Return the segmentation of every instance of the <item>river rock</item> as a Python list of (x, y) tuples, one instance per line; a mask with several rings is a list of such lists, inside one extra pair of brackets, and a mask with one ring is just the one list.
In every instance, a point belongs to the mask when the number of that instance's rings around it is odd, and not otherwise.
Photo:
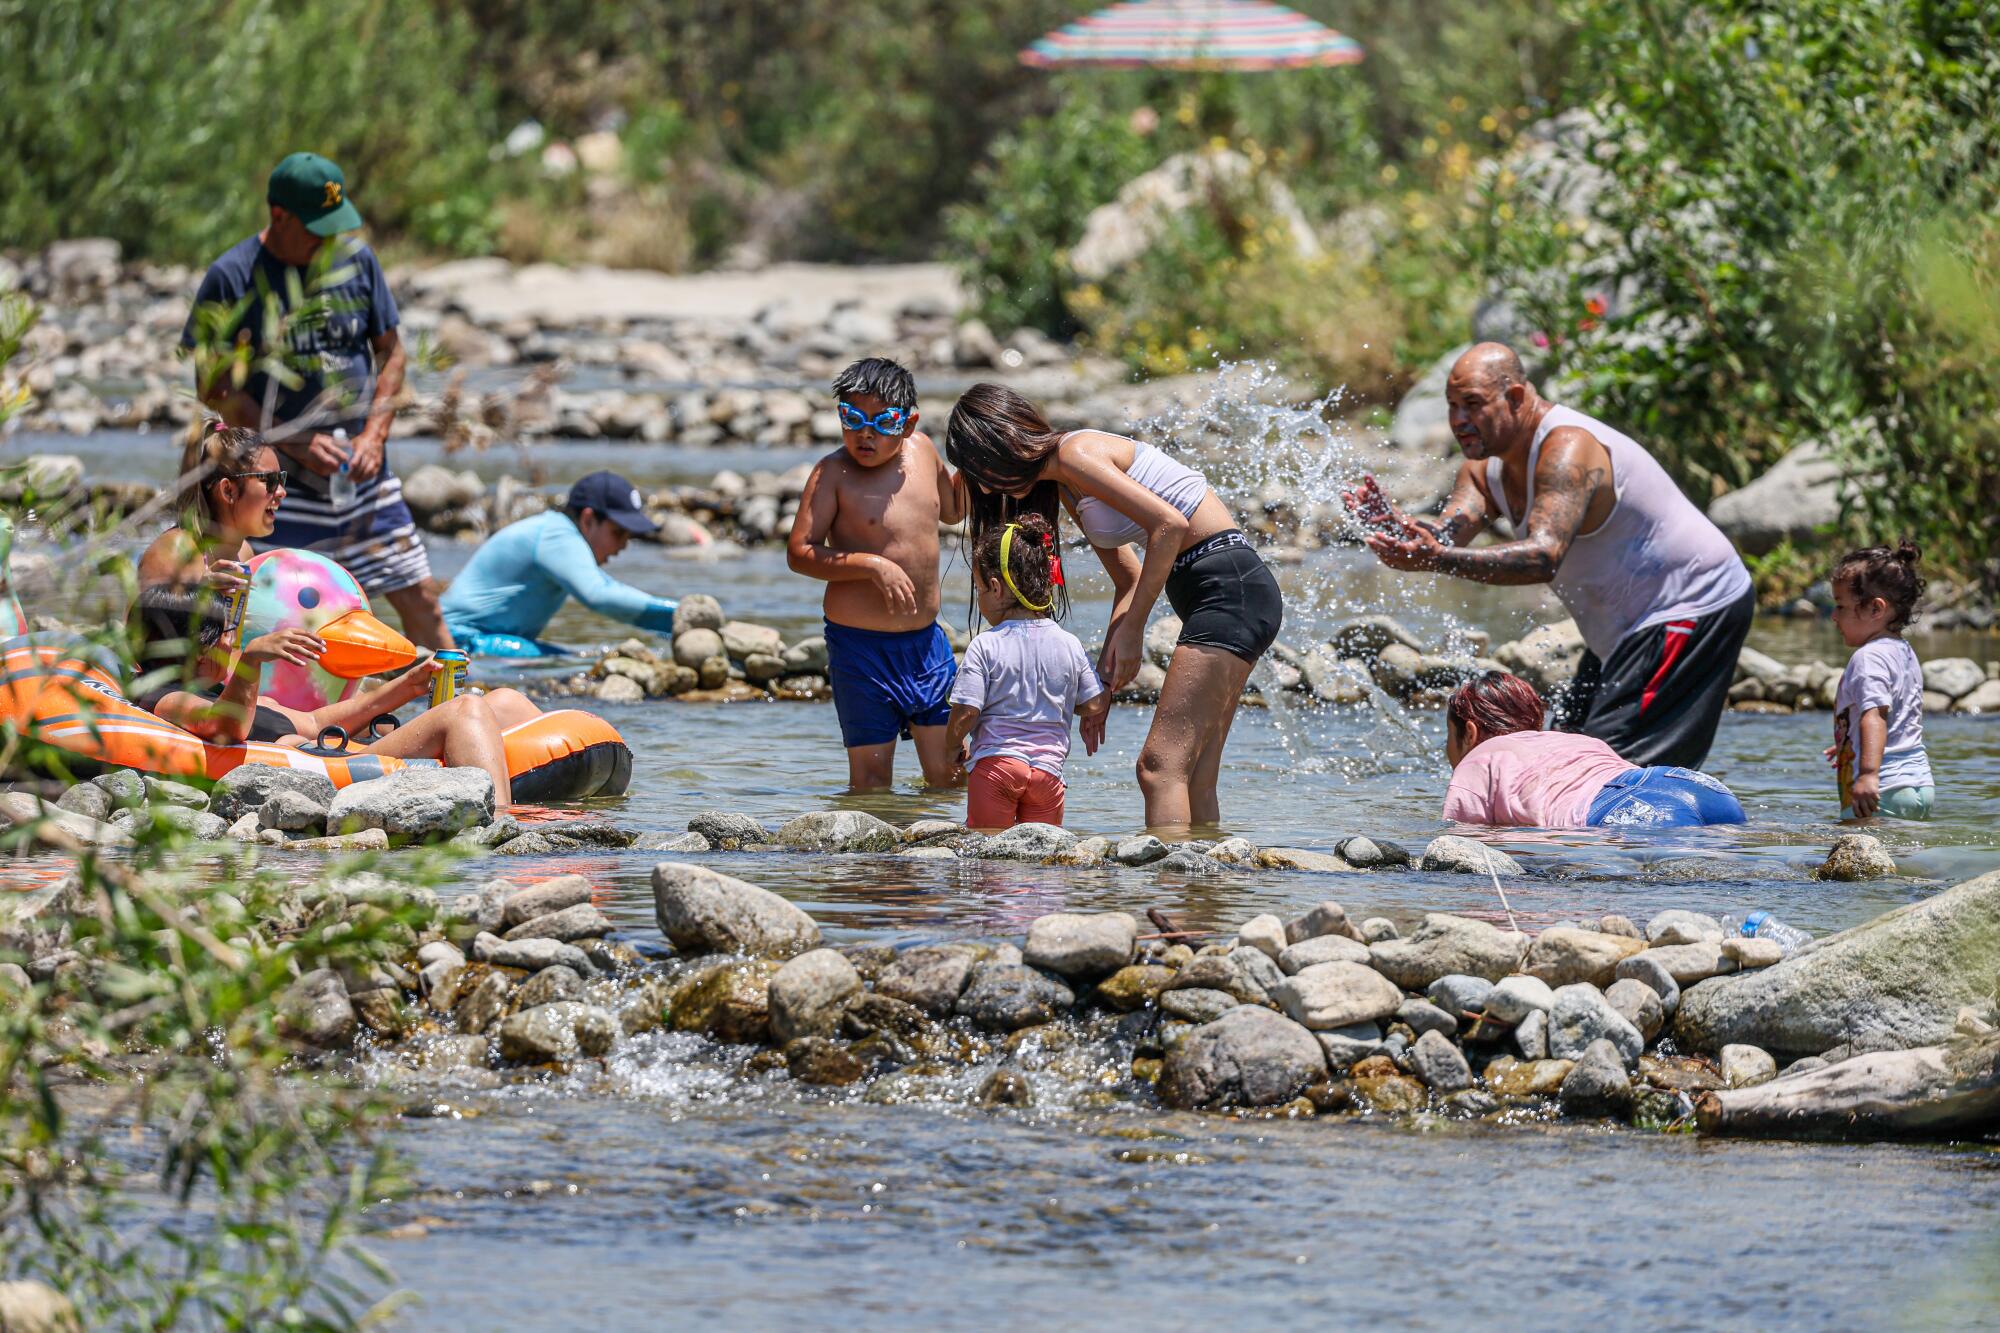
[(1287, 1016), (1309, 1030), (1332, 1030), (1364, 1022), (1375, 1022), (1393, 1015), (1403, 1001), (1401, 990), (1367, 965), (1350, 962), (1319, 963), (1279, 982), (1269, 994)]
[(862, 811), (842, 810), (813, 812), (797, 817), (781, 826), (772, 839), (777, 844), (793, 849), (826, 852), (881, 852), (894, 850), (901, 842), (899, 830), (877, 817)]
[(1776, 940), (1763, 938), (1738, 936), (1723, 940), (1720, 947), (1724, 958), (1735, 962), (1739, 970), (1762, 968), (1774, 965), (1784, 957), (1784, 949)]
[[(145, 802), (145, 788), (143, 776), (135, 771), (127, 769), (115, 769), (92, 778), (91, 782), (110, 796), (114, 809), (135, 807)], [(270, 766), (241, 765), (236, 772), (251, 768), (265, 768)], [(275, 768), (270, 771), (284, 773), (293, 770)], [(330, 780), (326, 780), (326, 786), (332, 786)], [(224, 811), (214, 811), (221, 817)]]
[(1992, 714), (2000, 711), (2000, 679), (1986, 681), (1966, 695), (1957, 699), (1953, 706), (1953, 712), (1968, 714)]
[(1175, 969), (1151, 964), (1135, 964), (1124, 967), (1098, 983), (1093, 996), (1102, 1006), (1121, 1013), (1135, 1011), (1156, 1000), (1176, 975)]
[(1733, 1043), (1753, 1044), (1781, 1058), (1820, 1054), (1846, 1042), (1879, 1041), (1896, 1050), (1949, 1040), (1961, 1006), (1990, 1004), (2000, 963), (2000, 872), (1992, 872), (1824, 939), (1773, 966), (1705, 982), (1686, 991), (1673, 1030), (1684, 1049), (1711, 1051)]
[(952, 1012), (967, 984), (979, 957), (973, 948), (961, 945), (917, 946), (901, 952), (876, 983), (877, 994), (907, 1003), (934, 1017), (942, 1017)]
[(1487, 978), (1458, 974), (1448, 974), (1434, 980), (1425, 989), (1426, 997), (1441, 1009), (1457, 1017), (1468, 1013), (1477, 1014), (1488, 1008), (1496, 984)]
[(745, 621), (735, 620), (726, 622), (719, 630), (727, 656), (741, 660), (757, 654), (781, 659), (785, 649), (781, 633), (775, 629)]
[(1150, 834), (1142, 834), (1119, 841), (1109, 852), (1109, 859), (1130, 866), (1145, 865), (1161, 859), (1169, 854), (1170, 848), (1159, 838)]
[(1520, 639), (1500, 646), (1494, 650), (1493, 657), (1506, 669), (1525, 680), (1545, 697), (1575, 677), (1586, 646), (1573, 619), (1534, 628)]
[(585, 976), (594, 975), (596, 970), (582, 951), (573, 945), (553, 939), (541, 938), (506, 939), (490, 949), (487, 960), (496, 967), (509, 967), (531, 972), (558, 965), (567, 966)]
[(1666, 1016), (1671, 1019), (1680, 1004), (1681, 991), (1678, 982), (1662, 963), (1642, 952), (1620, 962), (1614, 972), (1615, 978), (1638, 980), (1652, 989), (1659, 996)]
[(1067, 850), (1078, 841), (1077, 836), (1059, 827), (1041, 823), (1028, 822), (1016, 825), (985, 840), (965, 853), (974, 859), (1037, 862), (1046, 861)]
[(860, 1082), (868, 1073), (867, 1067), (859, 1057), (840, 1043), (821, 1035), (807, 1035), (786, 1043), (783, 1048), (786, 1068), (791, 1077), (802, 1083), (823, 1086), (845, 1086)]
[(1363, 836), (1352, 836), (1342, 839), (1335, 847), (1340, 858), (1349, 865), (1358, 868), (1408, 867), (1413, 859), (1407, 849), (1392, 841), (1373, 839)]
[(322, 814), (321, 823), (337, 794), (333, 783), (322, 773), (263, 764), (242, 764), (217, 780), (208, 797), (208, 810), (229, 823), (257, 810), (278, 791), (286, 791), (314, 804)]
[(1384, 1045), (1379, 1025), (1371, 1022), (1334, 1030), (1314, 1033), (1330, 1070), (1335, 1073), (1344, 1072), (1360, 1061), (1382, 1052)]
[(1205, 856), (1227, 865), (1240, 865), (1245, 866), (1255, 864), (1259, 849), (1256, 844), (1246, 838), (1238, 836), (1224, 839), (1209, 849)]
[(357, 1020), (344, 983), (337, 972), (328, 967), (306, 973), (281, 993), (276, 1004), (280, 1026), (294, 1039), (322, 1050), (343, 1049), (353, 1040)]
[(317, 829), (324, 825), (331, 801), (320, 801), (309, 795), (292, 789), (279, 789), (269, 794), (262, 804), (244, 818), (255, 818), (258, 829), (275, 829), (286, 832), (300, 832)]
[(593, 892), (591, 882), (581, 874), (568, 874), (552, 878), (526, 888), (514, 889), (508, 881), (496, 881), (510, 889), (504, 896), (499, 925), (510, 928), (539, 917), (574, 906), (591, 903)]
[(1426, 847), (1420, 866), (1423, 871), (1477, 874), (1483, 875), (1491, 873), (1514, 875), (1523, 873), (1520, 863), (1506, 853), (1471, 838), (1453, 835), (1443, 835), (1436, 838)]
[(1133, 960), (1138, 924), (1127, 912), (1093, 913), (1055, 913), (1041, 916), (1030, 924), (1022, 954), (1027, 966), (1043, 969), (1074, 981), (1093, 981), (1117, 971)]
[(1323, 935), (1302, 940), (1285, 948), (1280, 954), (1278, 960), (1281, 971), (1288, 975), (1295, 975), (1307, 968), (1319, 964), (1338, 961), (1362, 964), (1370, 963), (1369, 947), (1343, 935)]
[(1184, 1109), (1211, 1109), (1229, 1106), (1266, 1106), (1282, 1104), (1298, 1096), (1308, 1084), (1326, 1076), (1326, 1059), (1312, 1033), (1293, 1021), (1267, 1009), (1248, 1005), (1236, 1007), (1212, 1022), (1193, 1029), (1167, 1051), (1159, 1089), (1169, 1105)]
[(1955, 700), (1969, 694), (1985, 682), (1986, 676), (1980, 664), (1967, 657), (1930, 659), (1922, 663), (1922, 683), (1925, 690), (1933, 691)]
[(573, 1001), (559, 1001), (520, 1011), (506, 1019), (498, 1028), (500, 1058), (515, 1063), (542, 1064), (607, 1053), (615, 1040), (619, 1025), (615, 1016), (603, 1008)]
[(769, 1020), (773, 1041), (781, 1047), (801, 1036), (830, 1036), (838, 1029), (845, 1006), (862, 988), (862, 980), (852, 963), (841, 952), (821, 947), (795, 957), (783, 965), (769, 982)]
[(1495, 982), (1486, 997), (1483, 1012), (1498, 1021), (1517, 1025), (1534, 1012), (1546, 1012), (1554, 1006), (1554, 992), (1550, 983), (1535, 975), (1512, 975)]
[(690, 631), (701, 630), (720, 631), (726, 621), (718, 601), (710, 595), (698, 593), (679, 598), (674, 617), (674, 631), (676, 638)]
[(1353, 873), (1356, 869), (1333, 853), (1303, 848), (1274, 846), (1261, 848), (1254, 857), (1254, 863), (1263, 868), (1302, 871), (1312, 873)]
[(105, 821), (112, 812), (113, 800), (109, 792), (94, 783), (86, 781), (72, 785), (55, 802), (56, 807), (95, 821)]
[(652, 878), (657, 919), (662, 931), (676, 948), (689, 952), (741, 953), (783, 959), (819, 946), (820, 930), (808, 915), (775, 893), (690, 862), (662, 862), (655, 866)]
[(1471, 1069), (1462, 1053), (1441, 1031), (1424, 1031), (1409, 1051), (1410, 1068), (1429, 1088), (1440, 1095), (1446, 1095), (1470, 1087), (1473, 1081)]
[(1427, 1032), (1436, 1032), (1448, 1037), (1456, 1035), (1459, 1027), (1458, 1018), (1426, 1000), (1408, 996), (1401, 1002), (1394, 1016), (1395, 1021), (1405, 1025), (1420, 1036)]
[(41, 1282), (30, 1280), (0, 1281), (0, 1328), (10, 1333), (83, 1333), (84, 1326), (70, 1298)]
[[(469, 987), (460, 982), (452, 996), (451, 1013), (460, 1031), (467, 1034), (481, 1034), (487, 1032), (505, 1012), (515, 987), (511, 977), (499, 972), (488, 970)], [(439, 999), (446, 998), (441, 991)]]
[(1548, 1014), (1546, 1010), (1532, 1010), (1515, 1027), (1513, 1037), (1516, 1048), (1526, 1060), (1542, 1060), (1548, 1058)]
[(1773, 1056), (1756, 1046), (1745, 1044), (1725, 1044), (1719, 1051), (1718, 1062), (1723, 1080), (1728, 1087), (1735, 1088), (1755, 1086), (1769, 1081), (1777, 1076), (1777, 1065)]
[(1722, 941), (1725, 933), (1720, 922), (1708, 915), (1679, 909), (1671, 909), (1657, 914), (1648, 921), (1645, 931), (1646, 942), (1658, 946), (1668, 946)]
[(1818, 879), (1846, 882), (1853, 882), (1893, 877), (1898, 873), (1895, 860), (1877, 838), (1866, 834), (1851, 833), (1838, 836), (1825, 860), (1814, 873)]
[(735, 851), (747, 846), (764, 843), (770, 840), (770, 836), (759, 821), (745, 814), (712, 810), (700, 812), (688, 821), (687, 831), (700, 835), (714, 848), (726, 851)]
[(953, 1012), (988, 1030), (1009, 1031), (1048, 1022), (1068, 1012), (1074, 1003), (1074, 992), (1052, 976), (1024, 965), (985, 961), (974, 968), (963, 993), (959, 996)]
[(1640, 1032), (1643, 1041), (1650, 1046), (1664, 1026), (1667, 1015), (1660, 996), (1647, 984), (1636, 979), (1626, 978), (1614, 981), (1605, 992), (1606, 1001)]
[[(726, 658), (723, 638), (717, 630), (705, 628), (691, 628), (676, 632), (673, 643), (673, 656), (676, 664), (699, 671), (705, 662), (720, 657)], [(685, 606), (675, 612), (677, 620), (684, 614)]]
[(1239, 1000), (1227, 991), (1207, 988), (1182, 988), (1166, 990), (1159, 996), (1161, 1013), (1169, 1018), (1192, 1024), (1210, 1023), (1239, 1004)]
[(560, 1001), (580, 999), (583, 989), (582, 977), (570, 968), (559, 965), (546, 968), (534, 974), (518, 988), (517, 1007), (523, 1010)]
[(1795, 446), (1765, 472), (1745, 486), (1714, 499), (1707, 516), (1747, 555), (1763, 555), (1788, 540), (1804, 544), (1815, 540), (1820, 529), (1839, 523), (1841, 513), (1839, 490), (1842, 468), (1826, 442), (1810, 439)]
[(700, 1033), (720, 1042), (735, 1044), (763, 1043), (769, 1036), (769, 983), (780, 965), (770, 959), (752, 959), (745, 962), (721, 964), (699, 974), (672, 996), (668, 1017), (674, 1030)]
[(1626, 1117), (1634, 1104), (1631, 1082), (1623, 1055), (1612, 1040), (1598, 1038), (1588, 1044), (1560, 1085), (1558, 1095), (1563, 1113), (1578, 1118), (1609, 1116)]
[(1239, 929), (1236, 939), (1238, 949), (1246, 947), (1257, 949), (1275, 962), (1287, 945), (1287, 933), (1284, 925), (1275, 915), (1263, 914), (1252, 918)]
[(1291, 945), (1326, 937), (1341, 937), (1358, 941), (1359, 935), (1350, 922), (1341, 904), (1325, 900), (1285, 925), (1284, 932), (1285, 944)]
[(1566, 1059), (1541, 1059), (1522, 1061), (1510, 1056), (1501, 1056), (1489, 1063), (1483, 1072), (1489, 1088), (1496, 1094), (1505, 1097), (1540, 1097), (1557, 1095), (1562, 1084), (1574, 1067), (1574, 1062)]
[(423, 841), (446, 838), (464, 829), (477, 827), (493, 820), (496, 807), (494, 779), (478, 768), (404, 768), (385, 777), (348, 785), (334, 796), (325, 819), (329, 833), (341, 834), (379, 828), (391, 837)]
[(1699, 943), (1651, 948), (1632, 956), (1657, 962), (1673, 979), (1678, 986), (1685, 988), (1712, 977), (1736, 971), (1736, 963), (1722, 955), (1720, 942)]
[(1396, 924), (1390, 919), (1381, 917), (1371, 917), (1363, 920), (1357, 930), (1357, 937), (1362, 941), (1371, 945), (1400, 937), (1400, 932)]
[(1617, 962), (1644, 949), (1645, 941), (1569, 927), (1552, 927), (1541, 932), (1529, 947), (1523, 965), (1524, 972), (1555, 987), (1581, 982), (1603, 987), (1611, 983)]
[(1578, 1060), (1591, 1043), (1602, 1038), (1609, 1038), (1627, 1066), (1635, 1068), (1646, 1046), (1639, 1030), (1612, 1007), (1602, 992), (1586, 982), (1558, 987), (1554, 993), (1554, 1003), (1549, 1012), (1549, 1046), (1551, 1055), (1558, 1059)]
[(600, 938), (610, 933), (612, 924), (597, 907), (589, 903), (579, 903), (523, 922), (509, 929), (503, 938), (511, 941), (539, 938), (571, 943), (579, 940)]
[(1502, 930), (1483, 921), (1448, 914), (1430, 913), (1412, 936), (1371, 945), (1370, 952), (1374, 967), (1403, 989), (1422, 992), (1439, 977), (1455, 974), (1479, 976), (1493, 981), (1516, 971), (1529, 941), (1519, 932)]

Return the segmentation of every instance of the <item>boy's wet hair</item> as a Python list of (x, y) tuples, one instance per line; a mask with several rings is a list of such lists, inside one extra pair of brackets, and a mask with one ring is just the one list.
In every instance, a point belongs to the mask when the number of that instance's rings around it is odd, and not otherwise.
[[(1037, 614), (1051, 614), (1060, 620), (1067, 610), (1066, 587), (1056, 579), (1059, 556), (1054, 530), (1046, 520), (1035, 514), (1023, 514), (1013, 521), (1016, 531), (1009, 549), (1008, 572), (1021, 597), (1046, 609)], [(972, 565), (975, 581), (1003, 581), (1000, 554), (1006, 524), (988, 529), (975, 542)]]
[(837, 376), (832, 385), (832, 391), (836, 398), (866, 395), (877, 398), (889, 407), (911, 410), (917, 407), (917, 396), (912, 373), (898, 363), (888, 358), (870, 357), (851, 364)]
[(1836, 565), (1831, 580), (1837, 585), (1844, 584), (1858, 600), (1864, 602), (1880, 596), (1892, 611), (1890, 630), (1900, 631), (1908, 625), (1927, 584), (1916, 572), (1921, 552), (1914, 542), (1905, 537), (1893, 548), (1884, 546), (1858, 549), (1845, 554)]

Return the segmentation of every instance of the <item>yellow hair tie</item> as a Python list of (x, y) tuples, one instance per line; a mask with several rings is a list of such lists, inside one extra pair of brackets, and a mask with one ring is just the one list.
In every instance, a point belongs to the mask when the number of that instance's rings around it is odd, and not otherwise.
[(1040, 612), (1049, 610), (1053, 602), (1053, 597), (1047, 602), (1040, 604), (1033, 603), (1021, 592), (1012, 577), (1010, 559), (1013, 536), (1018, 525), (1010, 523), (1004, 527), (1000, 543), (999, 556), (1004, 584), (1025, 609)]

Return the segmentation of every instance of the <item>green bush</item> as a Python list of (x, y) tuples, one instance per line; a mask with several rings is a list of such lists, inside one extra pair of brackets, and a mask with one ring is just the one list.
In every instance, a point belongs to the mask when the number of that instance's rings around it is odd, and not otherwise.
[[(1525, 183), (1500, 204), (1519, 216), (1490, 263), (1553, 341), (1548, 351), (1576, 397), (1648, 441), (1698, 496), (1744, 484), (1799, 441), (1823, 437), (1845, 456), (1857, 479), (1848, 498), (1855, 528), (1875, 538), (1915, 531), (1945, 563), (1963, 566), (1990, 553), (2000, 477), (1995, 441), (2000, 365), (1965, 316), (1967, 281), (1991, 252), (1990, 212), (2000, 186), (1991, 130), (2000, 111), (2000, 9), (1966, 0), (1707, 0), (1706, 4), (1586, 0), (1575, 72), (1595, 119), (1576, 148), (1608, 177), (1580, 231), (1569, 207), (1541, 198)], [(1578, 322), (1588, 298), (1614, 293), (1613, 319)], [(1561, 260), (1549, 282), (1552, 236)]]

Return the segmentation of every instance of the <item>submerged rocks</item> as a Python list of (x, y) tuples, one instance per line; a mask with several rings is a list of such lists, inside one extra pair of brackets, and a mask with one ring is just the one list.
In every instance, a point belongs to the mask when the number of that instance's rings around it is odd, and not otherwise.
[(973, 970), (965, 990), (960, 995), (953, 1011), (985, 1029), (1011, 1031), (1052, 1021), (1074, 1004), (1074, 993), (1055, 978), (1025, 965), (984, 961)]
[(1077, 835), (1054, 825), (1030, 822), (1016, 825), (983, 841), (966, 853), (975, 859), (1035, 862), (1047, 861), (1072, 847), (1078, 840)]
[(689, 820), (687, 826), (688, 832), (701, 836), (710, 847), (720, 850), (731, 851), (768, 841), (770, 836), (759, 821), (747, 815), (721, 811), (702, 811)]
[(1059, 913), (1042, 916), (1031, 923), (1023, 950), (1024, 963), (1072, 980), (1091, 981), (1124, 967), (1133, 958), (1138, 927), (1135, 919), (1125, 912), (1091, 914)]
[(1326, 1059), (1312, 1033), (1289, 1019), (1262, 1007), (1238, 1006), (1212, 1022), (1193, 1029), (1167, 1051), (1160, 1086), (1161, 1095), (1171, 1105), (1185, 1109), (1209, 1109), (1227, 1106), (1271, 1106), (1290, 1101), (1326, 1072)]
[(661, 930), (677, 948), (692, 952), (741, 953), (783, 959), (816, 947), (820, 941), (819, 928), (808, 915), (778, 895), (748, 883), (692, 863), (663, 861), (654, 868), (652, 879), (656, 914)]
[(895, 849), (901, 842), (899, 830), (885, 821), (861, 811), (842, 810), (814, 812), (802, 815), (782, 825), (771, 838), (778, 845), (797, 850), (856, 852), (883, 852)]
[(1422, 992), (1435, 980), (1451, 974), (1464, 974), (1496, 980), (1516, 971), (1528, 944), (1527, 936), (1472, 919), (1448, 914), (1429, 913), (1413, 936), (1371, 944), (1370, 953), (1374, 967), (1403, 989)]
[(574, 1001), (557, 1001), (522, 1010), (506, 1019), (499, 1027), (498, 1044), (501, 1058), (517, 1063), (540, 1064), (605, 1054), (611, 1047), (619, 1030), (617, 1019), (606, 1009)]
[(1685, 1049), (1713, 1051), (1726, 1044), (1753, 1044), (1781, 1057), (1817, 1055), (1845, 1042), (1879, 1041), (1900, 1049), (1948, 1040), (1962, 1005), (1991, 1003), (2000, 958), (2000, 872), (1992, 872), (1819, 941), (1771, 967), (1706, 981), (1685, 990), (1673, 1031)]

